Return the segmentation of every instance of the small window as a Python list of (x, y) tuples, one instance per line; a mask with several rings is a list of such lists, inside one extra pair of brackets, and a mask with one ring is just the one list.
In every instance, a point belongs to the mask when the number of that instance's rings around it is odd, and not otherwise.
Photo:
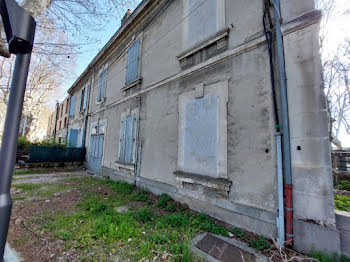
[(107, 81), (107, 68), (106, 68), (102, 70), (99, 75), (98, 90), (98, 96), (97, 101), (100, 102), (105, 98), (105, 92)]
[(60, 121), (59, 124), (59, 129), (61, 129), (62, 128), (61, 123), (62, 125), (62, 121)]
[(81, 97), (79, 107), (79, 112), (81, 112), (86, 108), (84, 107), (85, 101), (85, 93), (86, 91), (84, 87), (81, 91)]
[(125, 84), (127, 85), (133, 82), (139, 78), (139, 55), (140, 43), (140, 39), (139, 39), (133, 43), (130, 47), (127, 54), (127, 59), (126, 78), (126, 82)]
[(66, 115), (68, 113), (69, 103), (69, 98), (67, 98), (66, 103), (66, 113), (65, 111)]
[(64, 127), (67, 127), (67, 123), (68, 125), (67, 121), (67, 117), (65, 117), (64, 122)]
[(75, 103), (76, 97), (74, 96), (72, 96), (70, 102), (70, 112), (69, 116), (72, 117), (74, 117), (75, 113)]
[(135, 131), (135, 127), (136, 117), (135, 115), (131, 115), (129, 116), (123, 117), (121, 125), (121, 133), (119, 149), (119, 161), (123, 162), (124, 163), (130, 164), (134, 163), (134, 153)]
[(64, 104), (62, 102), (61, 109), (61, 118), (63, 115), (63, 110)]

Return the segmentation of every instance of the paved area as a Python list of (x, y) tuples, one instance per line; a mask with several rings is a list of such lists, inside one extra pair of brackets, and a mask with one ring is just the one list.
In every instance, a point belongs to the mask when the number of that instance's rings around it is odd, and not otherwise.
[(191, 250), (201, 256), (206, 260), (204, 261), (213, 262), (267, 262), (268, 258), (262, 254), (257, 253), (256, 251), (251, 248), (245, 243), (243, 243), (237, 240), (214, 235), (209, 233), (201, 234), (192, 240), (191, 246)]
[(22, 260), (17, 252), (12, 249), (9, 244), (6, 244), (4, 256), (4, 262), (18, 262), (22, 261)]

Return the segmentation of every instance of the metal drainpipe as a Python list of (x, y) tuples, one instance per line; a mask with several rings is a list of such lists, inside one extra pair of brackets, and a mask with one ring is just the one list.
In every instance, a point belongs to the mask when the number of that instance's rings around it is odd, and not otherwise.
[(141, 117), (140, 119), (141, 113), (141, 104), (142, 106), (141, 96), (138, 97), (139, 102), (138, 115), (137, 136), (137, 140), (136, 145), (137, 143), (136, 149), (137, 147), (136, 160), (136, 168), (134, 176), (135, 185), (137, 185), (137, 177), (141, 176), (140, 175), (141, 163), (141, 146), (140, 135), (140, 131)]
[(293, 244), (293, 190), (291, 170), (291, 158), (290, 145), (289, 122), (288, 104), (287, 95), (286, 75), (285, 68), (284, 49), (283, 44), (283, 40), (281, 30), (281, 22), (282, 18), (280, 16), (281, 13), (280, 8), (280, 0), (271, 0), (274, 1), (275, 19), (276, 32), (277, 52), (279, 70), (280, 78), (280, 89), (282, 121), (283, 160), (284, 174), (285, 207), (286, 235), (286, 244), (292, 246)]
[[(92, 77), (90, 80), (90, 84), (85, 92), (89, 91), (88, 92), (87, 99), (86, 104), (87, 102), (86, 109), (86, 113), (84, 121), (84, 128), (83, 137), (82, 146), (85, 147), (86, 147), (86, 139), (88, 123), (89, 111), (90, 99), (91, 91), (93, 83)], [(92, 71), (90, 67), (90, 72)]]

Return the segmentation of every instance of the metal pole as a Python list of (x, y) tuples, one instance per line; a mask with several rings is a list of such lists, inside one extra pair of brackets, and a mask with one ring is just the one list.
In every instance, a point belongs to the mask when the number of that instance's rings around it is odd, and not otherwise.
[(13, 170), (16, 156), (19, 130), (20, 122), (22, 111), (27, 79), (30, 62), (31, 54), (17, 54), (12, 80), (4, 129), (2, 140), (2, 145), (0, 153), (0, 233), (0, 262), (2, 262), (4, 254), (6, 241), (12, 206), (12, 201), (10, 191)]

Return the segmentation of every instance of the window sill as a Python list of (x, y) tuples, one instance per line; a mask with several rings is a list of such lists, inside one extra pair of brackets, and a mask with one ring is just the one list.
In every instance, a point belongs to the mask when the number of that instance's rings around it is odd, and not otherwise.
[(233, 183), (229, 180), (224, 178), (218, 178), (207, 176), (179, 171), (175, 171), (174, 174), (176, 178), (178, 188), (184, 188), (186, 184), (199, 185), (203, 187), (204, 188), (208, 188), (216, 192), (217, 199), (218, 198), (228, 199), (229, 194), (231, 185)]
[(141, 83), (142, 79), (143, 78), (139, 78), (129, 84), (124, 86), (121, 90), (124, 92), (125, 91)]
[(218, 32), (214, 35), (203, 41), (188, 49), (177, 56), (178, 60), (180, 61), (187, 58), (188, 57), (201, 50), (204, 49), (210, 45), (228, 36), (229, 32), (230, 29), (227, 27), (222, 30)]
[(103, 97), (100, 101), (96, 101), (96, 103), (97, 105), (102, 104), (106, 101), (106, 97)]

